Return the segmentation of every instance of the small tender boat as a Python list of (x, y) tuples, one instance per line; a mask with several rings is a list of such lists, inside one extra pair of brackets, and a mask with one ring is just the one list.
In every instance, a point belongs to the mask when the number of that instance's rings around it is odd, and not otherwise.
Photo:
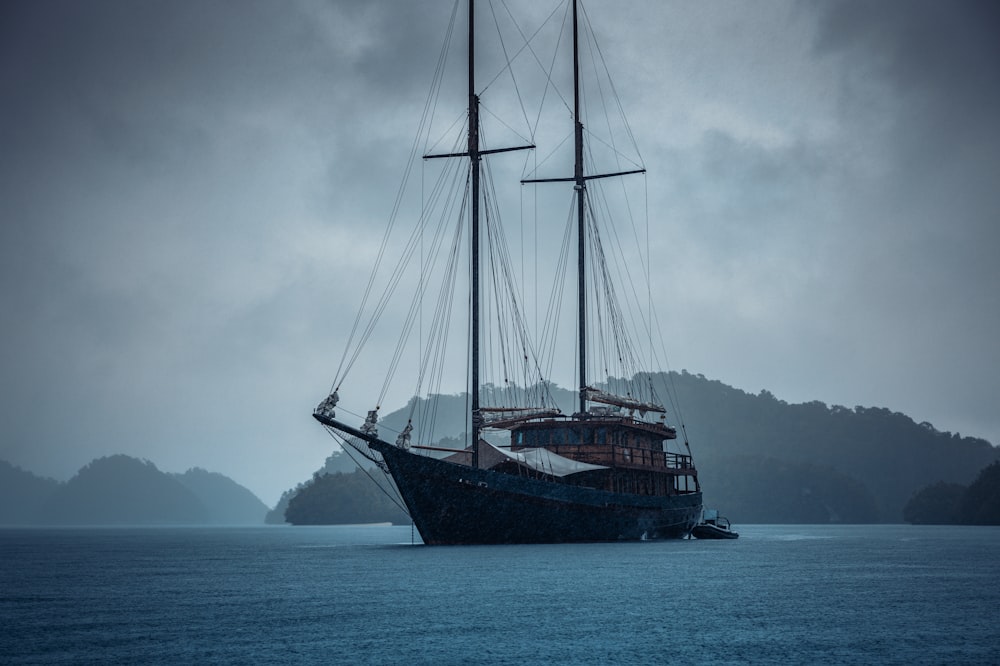
[(711, 509), (705, 509), (703, 512), (702, 521), (696, 525), (692, 530), (692, 534), (695, 538), (702, 539), (735, 539), (739, 537), (738, 533), (732, 531), (730, 521), (726, 518), (719, 515), (717, 510)]

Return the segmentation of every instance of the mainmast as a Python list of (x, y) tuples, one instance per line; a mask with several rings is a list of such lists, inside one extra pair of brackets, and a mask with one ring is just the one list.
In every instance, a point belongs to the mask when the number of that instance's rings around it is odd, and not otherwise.
[(468, 94), (469, 98), (468, 149), (471, 173), (471, 290), (471, 374), (470, 383), (471, 405), (472, 455), (472, 466), (478, 469), (479, 447), (479, 433), (482, 421), (481, 417), (479, 395), (480, 380), (479, 343), (480, 313), (479, 263), (480, 169), (478, 97), (475, 91), (475, 21), (474, 16), (475, 4), (474, 0), (469, 0), (468, 61)]
[(574, 180), (577, 199), (576, 203), (578, 219), (578, 330), (579, 366), (579, 413), (584, 414), (586, 410), (586, 310), (585, 267), (586, 253), (585, 216), (586, 190), (583, 161), (583, 126), (580, 117), (579, 69), (577, 2), (573, 0), (573, 59), (574, 93), (575, 147)]
[(573, 58), (574, 110), (574, 133), (575, 143), (574, 176), (570, 178), (557, 178), (523, 179), (521, 183), (573, 182), (576, 195), (578, 238), (578, 347), (579, 351), (578, 368), (580, 381), (579, 394), (579, 414), (585, 413), (588, 392), (586, 360), (586, 328), (587, 324), (586, 309), (586, 181), (590, 180), (637, 173), (644, 173), (646, 169), (639, 169), (605, 174), (585, 175), (584, 170), (583, 132), (584, 128), (581, 118), (580, 107), (580, 88), (578, 18), (578, 0), (572, 0)]

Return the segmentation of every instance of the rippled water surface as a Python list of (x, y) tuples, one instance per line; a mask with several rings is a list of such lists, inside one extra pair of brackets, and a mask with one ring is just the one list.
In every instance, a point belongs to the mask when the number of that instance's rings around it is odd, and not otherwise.
[(689, 541), (537, 546), (431, 547), (412, 545), (410, 527), (343, 527), (0, 529), (0, 662), (7, 663), (572, 663), (1000, 663), (1000, 528), (888, 526), (736, 526), (743, 536), (738, 541)]

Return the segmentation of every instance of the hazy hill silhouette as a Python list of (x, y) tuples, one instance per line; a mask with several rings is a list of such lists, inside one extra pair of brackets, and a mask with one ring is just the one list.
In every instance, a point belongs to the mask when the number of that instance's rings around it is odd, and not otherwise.
[(92, 461), (65, 483), (39, 477), (0, 460), (0, 524), (116, 525), (133, 524), (261, 524), (268, 509), (252, 492), (223, 475), (194, 468), (183, 474), (170, 474), (159, 471), (153, 463), (122, 455), (114, 455)]
[(95, 460), (85, 466), (65, 484), (59, 487), (46, 503), (41, 517), (44, 522), (60, 524), (197, 524), (207, 522), (207, 509), (194, 493), (177, 479), (158, 470), (153, 463), (122, 455), (115, 455)]
[(216, 524), (262, 524), (268, 511), (267, 506), (249, 490), (222, 474), (210, 472), (200, 468), (193, 468), (184, 473), (171, 475), (194, 494), (205, 508), (205, 522)]
[(0, 461), (0, 525), (20, 525), (36, 523), (39, 518), (39, 509), (46, 500), (60, 485), (53, 479), (40, 477), (4, 461)]

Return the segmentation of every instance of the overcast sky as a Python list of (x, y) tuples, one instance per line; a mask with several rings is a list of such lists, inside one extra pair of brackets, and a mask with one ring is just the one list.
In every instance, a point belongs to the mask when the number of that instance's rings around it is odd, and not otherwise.
[[(451, 2), (91, 1), (17, 1), (0, 3), (0, 332), (0, 458), (62, 480), (94, 457), (120, 452), (149, 459), (168, 472), (200, 466), (229, 475), (271, 503), (322, 464), (334, 444), (309, 414), (330, 386), (371, 256), (388, 217), (451, 9)], [(990, 1), (680, 2), (658, 0), (586, 4), (647, 165), (651, 214), (666, 238), (658, 248), (669, 261), (653, 288), (670, 327), (665, 337), (672, 364), (756, 393), (764, 387), (788, 402), (884, 406), (946, 430), (1000, 442), (1000, 229), (1000, 6)]]

